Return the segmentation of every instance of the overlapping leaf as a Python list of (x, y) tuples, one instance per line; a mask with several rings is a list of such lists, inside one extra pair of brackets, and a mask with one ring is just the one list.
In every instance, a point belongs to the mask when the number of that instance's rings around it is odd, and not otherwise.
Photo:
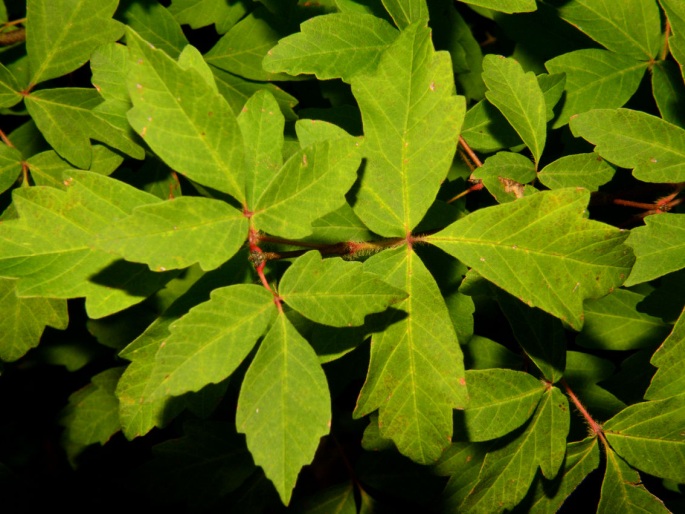
[(659, 118), (643, 112), (626, 109), (599, 109), (580, 114), (571, 121), (570, 126), (575, 136), (581, 136), (597, 146), (595, 151), (609, 161), (625, 168), (633, 168), (633, 175), (638, 179), (649, 182), (664, 182), (669, 183), (685, 181), (685, 130)]
[(270, 50), (263, 62), (264, 70), (271, 72), (285, 72), (292, 75), (313, 74), (321, 80), (339, 78), (348, 81), (354, 75), (373, 71), (380, 59), (382, 52), (398, 37), (398, 31), (384, 20), (368, 14), (340, 13), (314, 17), (302, 23), (300, 32), (280, 40), (277, 46)]
[(379, 279), (377, 275), (363, 271), (361, 263), (345, 261), (341, 259), (322, 259), (318, 252), (312, 251), (297, 259), (282, 277), (279, 287), (279, 294), (286, 303), (308, 318), (319, 323), (341, 327), (362, 325), (367, 314), (383, 311), (390, 305), (407, 297), (403, 291), (389, 285)]
[(5, 67), (1, 62), (0, 65), (0, 107), (11, 107), (19, 103), (22, 99), (20, 92), (22, 88), (17, 79), (10, 70)]
[(67, 306), (65, 301), (46, 298), (18, 298), (15, 293), (16, 280), (0, 279), (0, 310), (4, 313), (0, 320), (0, 361), (9, 362), (17, 360), (32, 348), (36, 347), (45, 328), (49, 326), (59, 329), (66, 329), (68, 322)]
[(146, 41), (165, 52), (172, 58), (177, 58), (185, 46), (188, 45), (188, 41), (180, 25), (170, 12), (160, 3), (148, 1), (144, 2), (125, 0), (122, 10), (118, 11), (118, 16), (127, 25), (128, 29), (133, 31)]
[(415, 22), (421, 22), (426, 25), (428, 21), (428, 8), (425, 0), (381, 0), (384, 6), (399, 29), (405, 29)]
[(463, 512), (475, 512), (490, 513), (510, 509), (522, 500), (529, 488), (539, 467), (546, 478), (551, 479), (555, 477), (563, 462), (566, 451), (566, 437), (568, 433), (570, 421), (566, 397), (556, 388), (551, 388), (543, 396), (533, 417), (526, 428), (504, 446), (489, 453), (486, 457), (477, 482), (462, 505)]
[(679, 64), (681, 73), (685, 80), (685, 6), (677, 0), (658, 0), (664, 10), (670, 23), (672, 32), (668, 40), (670, 52)]
[(186, 24), (195, 29), (215, 24), (217, 32), (221, 34), (226, 32), (241, 18), (247, 13), (246, 6), (243, 2), (228, 3), (224, 0), (172, 0), (169, 10), (174, 16), (180, 24)]
[(247, 220), (241, 212), (222, 201), (196, 197), (182, 197), (174, 200), (149, 205), (134, 209), (130, 216), (119, 221), (100, 233), (97, 243), (98, 247), (106, 251), (117, 254), (130, 261), (146, 263), (153, 270), (161, 271), (188, 267), (197, 261), (204, 270), (214, 269), (234, 255), (246, 240), (247, 232)]
[(367, 260), (364, 268), (381, 276), (384, 281), (407, 292), (409, 297), (398, 305), (388, 320), (389, 325), (384, 331), (373, 336), (371, 356), (368, 375), (359, 397), (355, 413), (356, 418), (379, 409), (379, 427), (382, 436), (393, 440), (401, 452), (417, 462), (430, 464), (438, 458), (450, 440), (452, 433), (452, 409), (465, 407), (466, 401), (466, 388), (461, 351), (448, 313), (434, 279), (413, 251), (406, 247), (386, 251)]
[(562, 189), (530, 195), (514, 202), (478, 210), (426, 239), (471, 267), (487, 279), (531, 306), (536, 306), (564, 320), (577, 330), (582, 327), (583, 300), (604, 295), (624, 281), (633, 262), (633, 256), (623, 242), (628, 235), (612, 227), (586, 219), (583, 215), (590, 196), (586, 190)]
[(38, 91), (28, 96), (25, 101), (28, 110), (45, 138), (60, 155), (82, 169), (89, 169), (92, 157), (91, 139), (102, 142), (135, 158), (140, 159), (144, 158), (144, 149), (135, 143), (120, 125), (115, 114), (98, 109), (102, 104), (102, 98), (95, 89), (59, 88)]
[(481, 179), (484, 185), (499, 203), (509, 202), (523, 196), (527, 193), (524, 184), (535, 180), (536, 174), (534, 164), (525, 155), (509, 152), (499, 152), (485, 160), (484, 164), (473, 172), (471, 176), (472, 179)]
[(659, 318), (640, 311), (638, 305), (645, 299), (644, 295), (631, 291), (620, 289), (600, 299), (586, 301), (585, 307), (585, 323), (581, 332), (575, 341), (580, 345), (589, 348), (612, 350), (632, 350), (653, 347), (661, 341), (668, 334), (670, 327)]
[(685, 423), (685, 394), (659, 400), (655, 400), (631, 405), (606, 422), (603, 426), (607, 440), (613, 449), (632, 466), (655, 476), (673, 480), (679, 483), (685, 483), (685, 468), (682, 464), (685, 460), (685, 434), (683, 430)]
[(502, 56), (486, 55), (483, 61), (483, 79), (488, 89), (486, 96), (489, 102), (497, 107), (516, 131), (533, 155), (535, 162), (539, 162), (546, 140), (546, 102), (538, 81), (532, 72), (524, 72), (520, 64), (511, 58), (506, 58)]
[(364, 154), (367, 160), (354, 208), (356, 213), (372, 231), (384, 236), (405, 236), (419, 223), (434, 200), (441, 183), (449, 170), (465, 111), (463, 98), (455, 96), (453, 74), (448, 53), (434, 51), (430, 38), (430, 30), (417, 22), (404, 30), (397, 39), (382, 55), (380, 63), (374, 74), (355, 76), (352, 81), (352, 89), (361, 109), (365, 133)]
[(18, 150), (3, 143), (0, 143), (0, 192), (3, 192), (11, 187), (16, 181), (22, 170), (22, 155)]
[(357, 179), (356, 173), (361, 161), (359, 148), (360, 142), (349, 136), (338, 139), (321, 142), (302, 149), (290, 157), (282, 167), (263, 188), (253, 207), (253, 224), (259, 229), (272, 234), (294, 239), (304, 237), (312, 233), (311, 222), (341, 207), (346, 202), (345, 194)]
[(128, 88), (134, 107), (128, 114), (129, 122), (154, 151), (173, 169), (202, 184), (230, 194), (241, 202), (245, 200), (245, 178), (242, 137), (236, 120), (231, 109), (223, 97), (193, 68), (184, 69), (161, 51), (153, 48), (129, 28), (127, 39), (131, 54), (131, 69), (128, 79)]
[(535, 0), (461, 0), (466, 3), (485, 8), (506, 13), (531, 12), (536, 10), (537, 6)]
[(267, 477), (272, 481), (284, 504), (288, 504), (301, 467), (312, 461), (321, 437), (329, 433), (331, 418), (330, 396), (325, 375), (312, 348), (299, 334), (285, 314), (281, 313), (262, 342), (245, 376), (241, 389), (236, 417), (236, 425), (239, 431), (246, 434), (247, 444), (256, 464), (262, 467)]
[(103, 44), (118, 40), (123, 34), (124, 26), (111, 18), (118, 5), (118, 0), (104, 0), (97, 2), (86, 0), (30, 0), (27, 11), (27, 50), (31, 75), (31, 84), (36, 84), (43, 81), (61, 76), (78, 68), (86, 62), (95, 48)]
[(125, 263), (102, 251), (91, 248), (96, 234), (112, 223), (130, 214), (134, 207), (159, 202), (157, 198), (118, 181), (94, 173), (73, 171), (66, 178), (67, 192), (48, 187), (34, 187), (15, 190), (13, 198), (20, 219), (4, 222), (0, 226), (0, 277), (18, 277), (17, 296), (42, 296), (56, 298), (86, 297), (86, 309), (91, 317), (96, 318), (111, 314), (143, 300), (170, 279), (169, 275), (152, 273), (143, 265)]
[(664, 505), (662, 501), (650, 493), (642, 483), (638, 472), (632, 468), (618, 455), (610, 449), (607, 453), (607, 467), (602, 485), (600, 501), (597, 510), (598, 514), (612, 514), (616, 512), (635, 514), (642, 513), (666, 514), (670, 512)]
[(469, 396), (469, 402), (464, 412), (464, 422), (467, 432), (468, 441), (484, 441), (500, 437), (519, 427), (529, 419), (533, 413), (544, 392), (543, 384), (527, 373), (501, 369), (493, 370), (470, 370), (466, 372)]
[(662, 118), (666, 121), (684, 127), (685, 123), (685, 85), (677, 64), (671, 61), (659, 61), (652, 67), (652, 92)]
[(566, 94), (564, 103), (553, 127), (557, 128), (566, 124), (573, 115), (597, 108), (615, 108), (622, 107), (636, 91), (649, 64), (645, 61), (639, 61), (632, 57), (599, 49), (581, 49), (553, 58), (545, 63), (545, 67), (552, 73), (566, 73)]
[(658, 400), (685, 393), (685, 375), (682, 371), (685, 364), (685, 314), (681, 314), (671, 333), (655, 353), (650, 362), (659, 368), (654, 376), (644, 398), (651, 400)]
[(681, 214), (664, 213), (658, 216), (650, 216), (645, 219), (645, 226), (635, 228), (626, 242), (633, 250), (636, 256), (636, 262), (626, 282), (628, 286), (648, 281), (685, 267), (685, 215)]
[(177, 396), (190, 391), (198, 391), (207, 384), (217, 383), (229, 376), (248, 354), (267, 327), (276, 311), (270, 293), (263, 288), (253, 285), (233, 285), (212, 291), (211, 299), (190, 310), (188, 314), (170, 326), (170, 336), (161, 346), (155, 357), (156, 363), (154, 374), (147, 381), (147, 398), (152, 401), (163, 396)]
[(591, 191), (595, 191), (602, 185), (608, 182), (613, 177), (615, 170), (605, 161), (595, 153), (588, 153), (584, 154), (574, 154), (563, 156), (544, 167), (537, 175), (540, 182), (551, 189), (555, 189), (567, 187), (583, 187)]
[(659, 8), (655, 0), (627, 0), (617, 3), (612, 0), (572, 0), (563, 4), (558, 7), (559, 16), (579, 29), (610, 50), (638, 59), (647, 60), (654, 58), (660, 49), (661, 41), (661, 24)]

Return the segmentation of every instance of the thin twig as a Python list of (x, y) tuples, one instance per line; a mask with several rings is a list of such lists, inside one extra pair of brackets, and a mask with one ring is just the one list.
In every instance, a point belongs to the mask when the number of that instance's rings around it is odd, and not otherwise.
[(579, 412), (583, 417), (591, 432), (597, 436), (606, 444), (607, 442), (605, 438), (602, 426), (592, 418), (590, 414), (580, 401), (568, 384), (565, 379), (561, 379), (560, 383), (564, 389), (567, 395), (571, 400)]

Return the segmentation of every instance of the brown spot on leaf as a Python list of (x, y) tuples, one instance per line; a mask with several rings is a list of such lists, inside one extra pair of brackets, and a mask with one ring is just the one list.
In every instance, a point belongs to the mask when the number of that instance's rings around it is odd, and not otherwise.
[(516, 198), (520, 198), (524, 196), (524, 185), (513, 180), (503, 177), (498, 177), (498, 179), (503, 186), (506, 193), (513, 193)]

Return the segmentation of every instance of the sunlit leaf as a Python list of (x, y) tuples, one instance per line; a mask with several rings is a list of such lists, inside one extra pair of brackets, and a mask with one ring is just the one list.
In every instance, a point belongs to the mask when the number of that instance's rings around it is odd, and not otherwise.
[(583, 300), (604, 295), (624, 281), (633, 262), (633, 257), (623, 242), (627, 235), (612, 227), (586, 219), (583, 215), (590, 195), (586, 190), (562, 189), (530, 195), (513, 202), (476, 211), (426, 239), (471, 267), (487, 279), (531, 306), (536, 306), (564, 320), (577, 329), (582, 327)]
[(473, 172), (471, 176), (472, 179), (480, 179), (491, 194), (501, 203), (509, 202), (523, 196), (527, 193), (524, 184), (531, 182), (536, 179), (535, 165), (529, 158), (521, 154), (509, 152), (500, 152), (486, 159), (482, 166)]
[(158, 2), (133, 0), (122, 0), (122, 8), (118, 13), (118, 17), (133, 31), (146, 41), (165, 52), (172, 58), (177, 58), (188, 42), (179, 24), (168, 10)]
[(557, 189), (567, 187), (583, 187), (591, 191), (595, 191), (602, 185), (610, 181), (616, 171), (596, 153), (588, 153), (584, 154), (574, 154), (563, 156), (547, 165), (537, 174), (540, 182), (551, 189)]
[(365, 139), (363, 151), (367, 161), (354, 207), (356, 213), (372, 231), (385, 236), (405, 236), (419, 223), (434, 200), (441, 183), (449, 170), (464, 114), (464, 99), (454, 95), (453, 75), (448, 53), (433, 51), (429, 28), (414, 24), (403, 31), (394, 43), (383, 54), (379, 65), (374, 74), (356, 76), (352, 81), (352, 89), (362, 111)]
[(460, 0), (466, 3), (485, 8), (506, 13), (530, 12), (536, 10), (536, 4), (535, 0)]
[(652, 358), (651, 363), (658, 368), (645, 395), (645, 399), (654, 400), (663, 399), (683, 393), (685, 384), (685, 375), (682, 371), (685, 364), (685, 314), (681, 314), (671, 333), (655, 353)]
[(422, 22), (427, 25), (428, 17), (428, 8), (425, 0), (382, 0), (383, 5), (391, 16), (398, 28), (402, 29), (406, 28), (415, 22)]
[(298, 333), (285, 315), (281, 312), (264, 339), (244, 378), (238, 402), (236, 422), (239, 431), (246, 434), (247, 444), (256, 464), (262, 467), (267, 477), (272, 481), (284, 503), (288, 504), (301, 467), (312, 461), (321, 437), (330, 431), (331, 413), (330, 400), (326, 378), (313, 349)]

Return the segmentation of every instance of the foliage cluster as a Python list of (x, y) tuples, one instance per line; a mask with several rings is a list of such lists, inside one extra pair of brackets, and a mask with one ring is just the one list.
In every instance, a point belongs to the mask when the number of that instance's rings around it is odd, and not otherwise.
[(393, 512), (400, 506), (424, 512), (554, 512), (583, 504), (600, 512), (683, 512), (685, 475), (685, 214), (681, 211), (685, 186), (685, 3), (678, 0), (127, 0), (30, 0), (0, 3), (0, 205), (0, 349), (3, 407), (0, 473), (5, 504), (35, 509), (42, 501), (73, 506), (186, 505), (191, 512)]

